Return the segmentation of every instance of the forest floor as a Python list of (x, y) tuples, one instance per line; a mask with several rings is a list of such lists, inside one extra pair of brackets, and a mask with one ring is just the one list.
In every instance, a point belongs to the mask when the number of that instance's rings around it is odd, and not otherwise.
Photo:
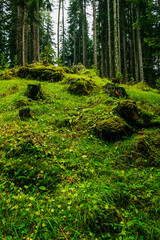
[[(158, 126), (136, 128), (131, 136), (109, 142), (96, 135), (95, 130), (96, 124), (105, 117), (114, 117), (114, 110), (121, 99), (108, 96), (103, 87), (108, 81), (97, 76), (93, 70), (88, 70), (73, 74), (65, 73), (64, 79), (59, 82), (48, 82), (15, 78), (8, 80), (0, 80), (0, 239), (11, 240), (51, 239), (94, 240), (108, 239), (119, 240), (160, 240), (160, 130)], [(150, 114), (154, 121), (160, 122), (160, 95), (158, 91), (150, 88), (143, 84), (138, 84), (131, 86), (123, 86), (130, 98), (136, 102), (137, 106)], [(82, 96), (71, 94), (68, 90), (71, 79), (83, 77), (92, 79), (96, 86), (91, 94)], [(42, 100), (31, 100), (25, 94), (28, 84), (35, 84), (39, 82), (46, 97)], [(19, 116), (19, 109), (29, 106), (32, 118), (22, 120)]]

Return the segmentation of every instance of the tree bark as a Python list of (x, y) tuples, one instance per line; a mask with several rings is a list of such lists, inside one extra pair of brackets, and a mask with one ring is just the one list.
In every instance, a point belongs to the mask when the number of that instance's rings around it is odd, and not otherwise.
[(86, 23), (86, 0), (83, 0), (82, 11), (82, 41), (83, 47), (82, 45), (83, 51), (83, 65), (87, 67), (87, 51), (86, 53), (87, 49), (87, 42), (86, 44), (87, 39), (86, 34), (87, 34)]
[(111, 80), (112, 78), (112, 71), (113, 73), (112, 64), (112, 54), (111, 39), (111, 28), (110, 13), (110, 0), (107, 1), (108, 7), (108, 41), (109, 55), (109, 76)]
[[(136, 44), (136, 38), (135, 29), (132, 27), (133, 42), (134, 59), (135, 73), (135, 79), (138, 84), (139, 81), (139, 76), (138, 61), (137, 57)], [(131, 10), (132, 14), (131, 12), (132, 16), (132, 24), (133, 26), (134, 20), (133, 3), (131, 3)]]
[(60, 54), (60, 49), (59, 51), (60, 47), (60, 40), (59, 42), (60, 34), (60, 16), (61, 4), (61, 0), (59, 0), (58, 16), (58, 20), (57, 33), (57, 56), (59, 60)]
[(76, 52), (76, 36), (75, 27), (74, 25), (73, 36), (73, 43), (74, 41), (73, 45), (74, 43), (74, 47), (73, 60), (73, 64), (76, 64), (77, 63)]
[(117, 27), (118, 41), (118, 56), (119, 68), (119, 72), (121, 72), (121, 43), (120, 28), (120, 13), (119, 0), (117, 0)]
[[(144, 82), (144, 77), (143, 64), (142, 51), (142, 47), (141, 36), (139, 26), (137, 29), (137, 35), (138, 49), (139, 62), (140, 74), (140, 81)], [(139, 17), (139, 8), (137, 8), (136, 14), (137, 16), (137, 20)]]
[(97, 70), (97, 35), (96, 20), (96, 0), (93, 0), (92, 5), (93, 3), (93, 38), (94, 52), (94, 65)]
[(22, 31), (22, 10), (20, 6), (17, 6), (17, 35), (16, 39), (17, 41), (16, 43), (17, 47), (17, 51), (18, 61), (19, 65), (22, 65), (22, 46), (21, 48), (22, 44), (22, 33), (21, 35)]
[(62, 17), (63, 31), (63, 58), (62, 56), (63, 60), (63, 64), (65, 64), (65, 29), (64, 16), (64, 0), (62, 0)]
[(36, 30), (35, 28), (36, 33), (35, 31), (36, 37), (36, 52), (35, 50), (36, 54), (36, 58), (35, 56), (37, 62), (41, 61), (40, 60), (40, 53), (39, 38), (39, 0), (37, 2), (36, 17)]
[(127, 65), (127, 58), (126, 43), (126, 33), (124, 28), (123, 30), (123, 53), (124, 67), (124, 80), (125, 84), (126, 84), (128, 80)]
[(119, 71), (120, 73), (119, 63), (119, 59), (118, 44), (118, 39), (117, 24), (117, 4), (116, 0), (114, 0), (114, 47), (115, 63), (115, 73), (116, 75)]

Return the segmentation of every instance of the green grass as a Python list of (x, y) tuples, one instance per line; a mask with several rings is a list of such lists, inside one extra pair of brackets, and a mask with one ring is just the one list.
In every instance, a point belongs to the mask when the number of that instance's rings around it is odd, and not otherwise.
[[(36, 81), (21, 79), (0, 81), (0, 239), (4, 240), (17, 239), (47, 239), (80, 239), (93, 240), (97, 239), (130, 240), (134, 239), (155, 240), (160, 240), (160, 206), (159, 202), (160, 178), (160, 132), (159, 128), (137, 129), (133, 135), (120, 141), (108, 143), (99, 138), (95, 135), (94, 128), (98, 120), (106, 116), (112, 116), (114, 108), (119, 100), (109, 97), (102, 88), (108, 80), (99, 78), (89, 70), (85, 76), (90, 76), (97, 86), (92, 94), (88, 96), (78, 96), (72, 95), (67, 91), (68, 85), (67, 81), (71, 78), (79, 78), (81, 75), (67, 75), (62, 82), (55, 83), (41, 82), (42, 89), (46, 96), (44, 100), (33, 101), (24, 95), (28, 84), (39, 83)], [(156, 122), (160, 120), (160, 95), (152, 90), (145, 92), (133, 86), (126, 88), (127, 93), (136, 101), (138, 106), (153, 115)], [(20, 104), (30, 107), (32, 118), (21, 122), (19, 115)]]

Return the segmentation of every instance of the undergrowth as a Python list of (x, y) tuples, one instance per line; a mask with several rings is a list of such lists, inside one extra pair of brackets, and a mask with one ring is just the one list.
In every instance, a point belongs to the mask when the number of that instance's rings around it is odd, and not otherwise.
[[(101, 78), (87, 70), (83, 77), (90, 76), (97, 86), (89, 96), (79, 96), (68, 93), (69, 80), (71, 77), (77, 79), (82, 75), (78, 74), (67, 74), (63, 81), (54, 83), (41, 82), (42, 89), (46, 95), (45, 99), (35, 101), (26, 97), (25, 93), (28, 84), (40, 83), (35, 80), (16, 79), (0, 81), (0, 215), (0, 239), (4, 240), (19, 239), (87, 239), (138, 240), (160, 240), (160, 206), (159, 202), (160, 178), (160, 131), (158, 127), (136, 129), (133, 135), (114, 142), (108, 142), (98, 137), (95, 133), (95, 127), (98, 121), (102, 121), (105, 117), (112, 118), (114, 114), (113, 110), (117, 105), (119, 99), (109, 97), (102, 89), (108, 80)], [(151, 114), (156, 122), (160, 122), (160, 94), (149, 89), (148, 93), (133, 87), (126, 87), (127, 94), (145, 111)], [(23, 121), (19, 118), (18, 113), (21, 107), (30, 107), (32, 117)]]

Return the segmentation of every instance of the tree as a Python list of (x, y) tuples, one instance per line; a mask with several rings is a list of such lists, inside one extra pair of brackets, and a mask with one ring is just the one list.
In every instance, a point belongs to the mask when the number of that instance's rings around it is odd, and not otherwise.
[(97, 70), (97, 28), (96, 24), (97, 26), (96, 19), (96, 11), (97, 13), (96, 6), (96, 0), (94, 0), (92, 1), (93, 9), (93, 38), (94, 52), (94, 65)]

